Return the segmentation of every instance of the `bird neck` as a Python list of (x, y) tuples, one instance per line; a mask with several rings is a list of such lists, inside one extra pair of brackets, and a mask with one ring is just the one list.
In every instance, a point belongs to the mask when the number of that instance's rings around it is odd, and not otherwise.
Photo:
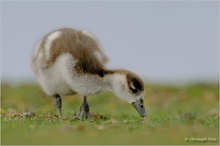
[(111, 84), (111, 77), (109, 76), (105, 76), (101, 77), (96, 75), (84, 75), (77, 78), (78, 79), (74, 84), (75, 89), (80, 89), (77, 91), (79, 94), (86, 95), (90, 95), (101, 92), (102, 91), (112, 91)]
[[(117, 95), (117, 91), (121, 89), (121, 86), (120, 86), (124, 81), (124, 76), (113, 71), (108, 71), (105, 75), (101, 77), (99, 76), (94, 75), (90, 76), (84, 75), (86, 76), (82, 76), (82, 80), (79, 80), (81, 81), (77, 83), (77, 86), (81, 85), (80, 86), (81, 88), (79, 89), (83, 90), (82, 93), (86, 93), (86, 95), (93, 94), (103, 91), (110, 91)], [(85, 92), (84, 90), (85, 88)]]
[(125, 76), (122, 74), (121, 74), (114, 70), (110, 70), (112, 71), (109, 71), (104, 75), (103, 80), (106, 85), (107, 85), (105, 91), (110, 91), (114, 93), (116, 96), (118, 92), (116, 91), (121, 90), (122, 84), (126, 84), (124, 83), (125, 81)]

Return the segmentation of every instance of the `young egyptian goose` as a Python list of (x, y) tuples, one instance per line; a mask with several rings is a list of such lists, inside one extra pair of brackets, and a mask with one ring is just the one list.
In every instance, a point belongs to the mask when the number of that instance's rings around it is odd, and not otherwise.
[(135, 74), (129, 71), (120, 69), (116, 70), (110, 70), (105, 68), (105, 65), (108, 60), (106, 56), (102, 51), (99, 43), (93, 35), (84, 30), (80, 30), (67, 28), (62, 28), (49, 33), (37, 44), (35, 51), (33, 55), (32, 66), (33, 70), (40, 85), (46, 94), (52, 97), (53, 104), (60, 118), (61, 118), (61, 107), (62, 103), (61, 96), (66, 95), (80, 94), (84, 97), (83, 102), (77, 115), (77, 119), (89, 118), (89, 106), (86, 99), (87, 96), (103, 91), (111, 91), (119, 98), (133, 105), (138, 112), (142, 117), (146, 116), (144, 105), (144, 86), (142, 80)]

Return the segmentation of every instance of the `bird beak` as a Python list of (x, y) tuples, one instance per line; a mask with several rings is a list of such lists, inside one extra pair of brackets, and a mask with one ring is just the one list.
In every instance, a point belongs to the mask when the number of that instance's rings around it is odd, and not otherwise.
[(132, 102), (133, 107), (134, 107), (141, 116), (142, 117), (146, 117), (145, 106), (144, 108), (144, 103), (143, 99), (140, 99), (135, 102)]

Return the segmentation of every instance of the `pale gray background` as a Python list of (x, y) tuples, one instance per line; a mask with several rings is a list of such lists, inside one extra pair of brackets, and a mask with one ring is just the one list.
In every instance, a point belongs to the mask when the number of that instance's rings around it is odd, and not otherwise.
[(85, 28), (94, 34), (100, 41), (107, 55), (111, 60), (108, 64), (109, 67), (116, 68), (122, 67), (134, 71), (144, 78), (146, 82), (165, 83), (179, 83), (197, 81), (218, 81), (219, 67), (219, 1), (116, 1), (112, 2), (92, 1), (68, 1), (64, 2), (58, 1), (38, 2), (18, 1), (20, 2), (10, 1), (12, 2), (3, 1), (1, 4), (1, 77), (2, 81), (20, 81), (35, 80), (31, 68), (31, 58), (34, 46), (41, 37), (50, 31), (62, 27)]

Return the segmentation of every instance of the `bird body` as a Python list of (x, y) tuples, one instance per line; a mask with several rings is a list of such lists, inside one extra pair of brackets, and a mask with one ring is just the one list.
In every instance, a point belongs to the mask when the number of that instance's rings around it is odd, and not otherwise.
[[(45, 37), (40, 40), (35, 49), (32, 62), (32, 67), (38, 81), (45, 93), (52, 97), (55, 108), (58, 112), (59, 116), (61, 116), (61, 100), (60, 96), (64, 95), (68, 95), (79, 94), (85, 97), (102, 91), (112, 91), (115, 95), (121, 99), (131, 103), (138, 101), (144, 97), (144, 88), (142, 80), (138, 76), (133, 73), (129, 71), (120, 69), (118, 70), (110, 70), (106, 69), (105, 65), (108, 60), (107, 56), (102, 52), (101, 46), (97, 39), (90, 33), (84, 30), (80, 30), (68, 28), (62, 28), (49, 33)], [(81, 107), (85, 108), (87, 104), (86, 98), (81, 106)], [(141, 115), (144, 116), (145, 114), (145, 109)], [(79, 115), (82, 116), (81, 112)]]

